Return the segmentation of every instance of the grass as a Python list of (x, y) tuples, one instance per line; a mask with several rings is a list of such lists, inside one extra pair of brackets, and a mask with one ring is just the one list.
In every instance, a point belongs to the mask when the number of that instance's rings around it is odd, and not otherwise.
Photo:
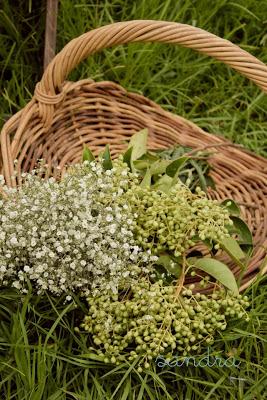
[[(113, 48), (91, 57), (74, 71), (71, 78), (90, 77), (97, 80), (107, 79), (118, 82), (130, 91), (137, 91), (152, 99), (170, 111), (191, 120), (209, 132), (223, 135), (263, 155), (267, 155), (266, 117), (267, 99), (254, 84), (222, 64), (188, 49), (183, 49), (173, 45), (155, 44), (133, 44)], [(214, 0), (211, 12), (208, 0), (188, 1), (167, 0), (125, 1), (113, 1), (105, 0), (96, 2), (63, 0), (59, 20), (58, 49), (62, 48), (70, 39), (98, 26), (116, 21), (138, 19), (160, 19), (192, 24), (232, 41), (267, 63), (266, 45), (267, 41), (267, 5), (265, 1), (246, 0), (236, 1)], [(70, 12), (75, 8), (75, 13)]]
[(246, 292), (251, 298), (250, 322), (233, 321), (223, 336), (219, 337), (210, 350), (211, 354), (226, 359), (233, 354), (240, 367), (192, 367), (161, 368), (156, 366), (143, 374), (138, 373), (134, 364), (130, 365), (123, 364), (116, 367), (99, 362), (96, 356), (88, 353), (88, 344), (85, 338), (74, 332), (74, 327), (78, 325), (87, 307), (77, 298), (77, 308), (71, 304), (65, 305), (62, 299), (52, 298), (48, 295), (42, 298), (30, 294), (22, 299), (16, 292), (5, 289), (0, 292), (0, 373), (2, 378), (0, 384), (0, 394), (3, 399), (35, 400), (44, 399), (69, 399), (98, 400), (111, 399), (128, 400), (217, 399), (246, 400), (265, 399), (267, 395), (267, 375), (266, 371), (267, 353), (267, 315), (266, 292), (266, 278), (262, 278)]
[[(84, 305), (80, 302), (77, 308), (64, 305), (62, 299), (40, 298), (31, 294), (23, 299), (12, 291), (0, 290), (0, 397), (4, 399), (35, 400), (43, 399), (56, 400), (67, 399), (100, 400), (111, 399), (128, 400), (214, 399), (251, 400), (267, 398), (267, 291), (266, 278), (262, 278), (247, 291), (251, 301), (250, 322), (234, 322), (225, 333), (212, 347), (212, 351), (219, 353), (225, 358), (230, 351), (241, 363), (239, 368), (193, 368), (156, 368), (144, 374), (139, 374), (132, 365), (124, 365), (115, 368), (101, 363), (88, 354), (86, 341), (72, 332), (79, 322)], [(222, 135), (262, 155), (267, 157), (267, 122), (266, 118), (267, 98), (256, 86), (227, 67), (193, 51), (168, 45), (148, 44), (136, 44), (113, 48), (91, 57), (74, 70), (70, 78), (77, 79), (88, 77), (98, 80), (114, 80), (129, 90), (142, 93), (172, 112), (189, 119), (211, 133)], [(61, 0), (58, 21), (58, 50), (62, 48), (70, 39), (96, 27), (115, 21), (137, 19), (160, 19), (192, 24), (232, 41), (267, 63), (267, 4), (265, 0), (217, 0), (213, 2), (206, 0), (135, 0)], [(0, 125), (9, 116), (25, 105), (33, 92), (35, 83), (41, 78), (44, 24), (44, 2), (38, 2), (38, 7), (30, 0), (1, 0), (0, 13)]]
[(43, 7), (39, 7), (33, 6), (31, 1), (2, 0), (0, 3), (0, 91), (1, 95), (0, 100), (0, 128), (4, 120), (5, 120), (12, 114), (22, 108), (30, 97), (34, 87), (40, 75), (40, 65), (42, 65), (43, 47), (44, 23)]
[[(224, 65), (194, 51), (171, 45), (147, 44), (133, 44), (128, 46), (118, 46), (91, 57), (74, 70), (70, 77), (76, 80), (87, 77), (99, 80), (110, 80), (118, 82), (129, 90), (142, 93), (158, 103), (168, 110), (191, 120), (209, 132), (222, 135), (262, 155), (267, 156), (267, 125), (266, 118), (267, 98), (255, 85)], [(215, 0), (211, 12), (209, 0), (187, 1), (171, 0), (142, 0), (136, 1), (112, 0), (61, 0), (59, 9), (57, 46), (59, 51), (71, 39), (89, 30), (114, 21), (137, 19), (162, 19), (195, 25), (234, 42), (266, 63), (267, 59), (266, 45), (267, 41), (267, 4), (265, 0)], [(0, 65), (4, 66), (0, 86), (3, 96), (0, 102), (0, 119), (17, 111), (33, 93), (34, 85), (41, 77), (42, 71), (40, 59), (43, 47), (41, 39), (43, 35), (43, 6), (30, 10), (31, 0), (22, 0), (23, 5), (13, 14), (12, 1), (3, 0), (5, 6), (1, 12), (2, 24), (0, 31)], [(12, 25), (16, 25), (16, 31), (12, 31)], [(11, 20), (12, 24), (6, 23), (7, 19)]]

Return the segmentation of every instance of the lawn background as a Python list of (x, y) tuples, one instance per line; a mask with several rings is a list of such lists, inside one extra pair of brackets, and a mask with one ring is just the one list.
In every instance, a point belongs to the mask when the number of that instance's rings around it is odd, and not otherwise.
[[(76, 80), (87, 77), (99, 80), (112, 80), (120, 83), (129, 90), (143, 93), (170, 111), (189, 119), (210, 132), (223, 135), (263, 155), (267, 156), (267, 123), (266, 118), (267, 98), (255, 85), (229, 68), (210, 58), (190, 50), (171, 45), (143, 44), (134, 44), (127, 46), (118, 46), (91, 57), (74, 71), (69, 77)], [(229, 40), (250, 52), (267, 64), (267, 0), (241, 0), (237, 1), (221, 0), (185, 0), (141, 0), (137, 1), (109, 0), (61, 0), (59, 9), (57, 47), (58, 51), (71, 39), (89, 30), (112, 22), (136, 19), (160, 19), (185, 23), (197, 26)], [(29, 0), (1, 0), (3, 5), (0, 14), (0, 89), (2, 95), (0, 99), (0, 116), (1, 120), (21, 108), (33, 93), (35, 83), (41, 78), (45, 12), (45, 6), (43, 1), (33, 2)]]
[[(23, 302), (13, 291), (0, 291), (0, 394), (2, 399), (37, 400), (77, 399), (90, 400), (118, 399), (122, 400), (187, 399), (229, 399), (238, 400), (267, 399), (267, 303), (266, 277), (247, 291), (251, 301), (250, 321), (248, 325), (244, 322), (233, 323), (213, 347), (214, 352), (226, 358), (226, 354), (234, 354), (241, 363), (241, 368), (194, 368), (158, 369), (143, 375), (138, 374), (132, 366), (122, 365), (119, 369), (105, 366), (89, 357), (84, 340), (71, 332), (77, 324), (83, 303), (76, 309), (67, 308), (61, 299), (48, 298), (41, 300), (30, 294)], [(129, 90), (141, 93), (162, 105), (165, 109), (189, 119), (209, 132), (222, 135), (262, 155), (267, 157), (267, 97), (255, 85), (220, 63), (190, 50), (169, 45), (145, 44), (136, 44), (127, 46), (119, 46), (95, 55), (81, 65), (69, 77), (76, 80), (88, 77), (98, 80), (109, 80), (116, 81)], [(114, 21), (137, 19), (162, 19), (195, 25), (234, 42), (267, 64), (267, 0), (241, 0), (237, 1), (219, 0), (183, 0), (141, 0), (135, 1), (109, 0), (61, 0), (59, 10), (57, 47), (58, 51), (70, 40), (86, 31)], [(25, 105), (32, 95), (35, 83), (41, 79), (45, 14), (45, 4), (41, 1), (21, 0), (0, 0), (0, 128), (6, 118)]]

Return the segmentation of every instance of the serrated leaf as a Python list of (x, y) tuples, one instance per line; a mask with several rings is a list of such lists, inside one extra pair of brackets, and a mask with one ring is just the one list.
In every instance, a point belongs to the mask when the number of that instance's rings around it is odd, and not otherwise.
[(166, 173), (168, 176), (173, 178), (178, 175), (178, 173), (180, 169), (188, 159), (188, 157), (182, 157), (180, 158), (175, 160), (168, 165), (166, 169)]
[(129, 147), (126, 151), (123, 156), (123, 162), (127, 164), (130, 169), (131, 169), (131, 160), (133, 147), (131, 147), (133, 146)]
[(90, 149), (86, 146), (85, 145), (83, 150), (82, 157), (82, 162), (87, 161), (91, 162), (95, 160), (95, 158), (93, 154)]
[(153, 186), (154, 191), (155, 190), (158, 190), (163, 192), (167, 194), (169, 193), (172, 186), (173, 178), (172, 178), (165, 174), (160, 178), (158, 180)]
[(147, 169), (143, 179), (141, 183), (140, 182), (140, 187), (146, 188), (144, 187), (150, 187), (151, 185), (151, 174), (149, 169)]
[(132, 136), (129, 143), (129, 148), (132, 147), (131, 161), (131, 165), (133, 172), (135, 169), (133, 163), (133, 161), (138, 159), (142, 156), (147, 152), (147, 145), (148, 131), (147, 129), (143, 129)]
[(220, 242), (221, 246), (231, 257), (231, 258), (237, 262), (238, 262), (244, 258), (245, 256), (245, 255), (240, 247), (238, 243), (234, 238), (230, 237), (226, 237)]
[(170, 255), (164, 254), (159, 257), (156, 263), (157, 265), (161, 265), (162, 266), (171, 274), (177, 278), (180, 276), (182, 269), (180, 264), (176, 261), (174, 261)]
[(241, 211), (237, 203), (231, 199), (226, 199), (220, 204), (223, 206), (227, 209), (230, 215), (234, 215), (239, 216)]
[(194, 266), (210, 275), (227, 288), (237, 294), (238, 292), (238, 288), (236, 280), (233, 273), (232, 272), (227, 265), (226, 265), (220, 261), (217, 260), (212, 258), (201, 258), (194, 262)]
[(110, 146), (106, 145), (105, 150), (103, 153), (102, 158), (102, 163), (104, 170), (109, 170), (113, 168), (112, 160), (111, 157), (109, 147)]

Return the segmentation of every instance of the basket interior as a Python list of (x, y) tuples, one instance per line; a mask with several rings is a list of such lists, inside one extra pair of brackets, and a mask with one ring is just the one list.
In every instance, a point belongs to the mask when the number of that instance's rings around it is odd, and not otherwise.
[[(40, 121), (38, 112), (34, 113), (17, 147), (18, 151), (14, 158), (18, 159), (17, 168), (21, 171), (27, 172), (35, 167), (39, 159), (43, 159), (49, 164), (51, 176), (57, 173), (57, 166), (64, 170), (66, 165), (80, 162), (84, 144), (88, 145), (95, 154), (99, 153), (108, 142), (112, 153), (113, 157), (127, 147), (127, 143), (131, 135), (144, 128), (148, 128), (149, 132), (148, 145), (150, 149), (167, 148), (177, 143), (194, 148), (201, 148), (212, 145), (218, 146), (209, 162), (213, 168), (211, 175), (216, 185), (216, 191), (209, 189), (208, 197), (223, 200), (231, 197), (240, 204), (243, 216), (252, 230), (254, 239), (255, 251), (248, 268), (243, 277), (244, 284), (250, 280), (258, 271), (259, 266), (265, 255), (267, 244), (267, 221), (265, 217), (265, 212), (267, 204), (267, 164), (266, 160), (229, 144), (226, 140), (217, 136), (208, 134), (192, 123), (182, 118), (167, 112), (150, 100), (138, 94), (126, 92), (122, 87), (111, 82), (105, 82), (95, 83), (91, 81), (80, 81), (83, 83), (66, 83), (66, 95), (64, 101), (55, 107), (52, 125), (48, 128), (44, 128)], [(234, 274), (239, 276), (239, 268), (233, 267)]]

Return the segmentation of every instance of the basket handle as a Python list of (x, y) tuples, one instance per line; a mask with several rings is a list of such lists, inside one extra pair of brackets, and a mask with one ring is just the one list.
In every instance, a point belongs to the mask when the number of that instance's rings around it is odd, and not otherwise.
[(50, 122), (53, 116), (54, 105), (61, 101), (64, 95), (61, 91), (62, 84), (66, 79), (68, 75), (81, 61), (90, 55), (108, 47), (133, 42), (157, 42), (179, 44), (184, 47), (190, 48), (213, 57), (223, 62), (251, 80), (265, 92), (267, 93), (267, 66), (249, 53), (227, 40), (220, 38), (215, 35), (198, 28), (189, 25), (172, 22), (149, 20), (136, 20), (110, 24), (88, 32), (70, 41), (56, 56), (47, 67), (40, 82), (36, 85), (35, 97), (39, 104), (39, 113), (46, 126)]

